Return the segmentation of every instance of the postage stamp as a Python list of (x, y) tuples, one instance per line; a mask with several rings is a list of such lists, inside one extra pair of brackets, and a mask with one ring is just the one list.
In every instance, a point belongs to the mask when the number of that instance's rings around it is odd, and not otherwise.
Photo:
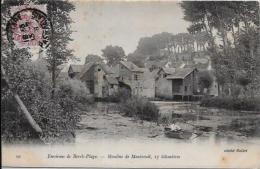
[(19, 47), (17, 48), (22, 48), (30, 46), (39, 46), (43, 48), (46, 48), (49, 44), (49, 36), (51, 28), (50, 22), (48, 21), (47, 16), (45, 13), (37, 9), (33, 8), (27, 8), (16, 12), (11, 18), (9, 22), (7, 29), (10, 31), (6, 31), (9, 33), (9, 40), (12, 40), (15, 45)]

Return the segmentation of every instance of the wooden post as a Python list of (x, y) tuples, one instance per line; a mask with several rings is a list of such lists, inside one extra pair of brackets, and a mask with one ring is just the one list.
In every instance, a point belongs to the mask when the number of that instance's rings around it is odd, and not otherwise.
[(22, 112), (25, 116), (25, 117), (31, 126), (36, 132), (37, 133), (41, 134), (42, 133), (42, 129), (40, 127), (35, 121), (31, 115), (28, 111), (26, 107), (23, 103), (21, 99), (20, 98), (17, 93), (12, 90), (9, 85), (9, 80), (6, 76), (4, 68), (1, 65), (1, 69), (2, 77), (5, 81), (8, 88), (10, 90), (14, 97)]

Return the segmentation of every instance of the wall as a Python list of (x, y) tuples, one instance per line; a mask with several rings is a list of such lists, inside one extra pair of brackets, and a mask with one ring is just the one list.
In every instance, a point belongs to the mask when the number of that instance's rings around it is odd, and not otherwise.
[(108, 94), (109, 96), (113, 96), (118, 90), (118, 85), (114, 84), (113, 85), (109, 84), (106, 80), (105, 86), (106, 85), (107, 90), (108, 88)]
[(209, 89), (209, 95), (216, 96), (218, 96), (218, 84), (216, 80), (216, 77), (214, 76), (212, 85), (211, 86)]
[(146, 71), (145, 73), (144, 71), (143, 78), (143, 82), (142, 80), (143, 88), (142, 96), (149, 98), (154, 98), (155, 96), (155, 80), (153, 76), (152, 72)]
[(130, 87), (131, 87), (132, 91), (132, 95), (142, 95), (143, 91), (143, 73), (141, 72), (132, 72), (132, 76), (131, 79), (132, 79)]
[(167, 80), (164, 76), (163, 78), (163, 72), (160, 72), (160, 76), (159, 77), (155, 82), (155, 96), (161, 98), (172, 99), (172, 82), (171, 80)]
[(102, 88), (106, 85), (104, 84), (105, 82), (104, 77), (105, 73), (100, 65), (96, 65), (95, 67), (94, 65), (94, 93), (95, 97), (99, 97), (99, 98), (103, 97), (103, 93), (107, 92), (106, 91), (105, 87), (104, 89)]
[[(194, 71), (187, 76), (186, 77), (183, 81), (183, 85), (182, 89), (183, 91), (183, 95), (193, 95), (194, 93), (197, 89), (197, 73), (198, 72)], [(185, 86), (187, 86), (187, 91), (185, 91)]]
[(132, 76), (132, 72), (128, 69), (122, 64), (121, 63), (117, 66), (119, 66), (119, 80), (122, 81), (126, 84), (130, 86), (131, 86)]

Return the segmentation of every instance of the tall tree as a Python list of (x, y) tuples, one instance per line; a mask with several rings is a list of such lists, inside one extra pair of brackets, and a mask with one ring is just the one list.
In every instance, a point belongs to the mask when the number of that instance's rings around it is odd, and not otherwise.
[(71, 36), (72, 32), (71, 27), (72, 20), (69, 15), (71, 11), (75, 10), (75, 9), (74, 5), (66, 0), (57, 0), (53, 1), (47, 0), (38, 0), (39, 5), (40, 4), (47, 4), (47, 15), (51, 23), (51, 24), (50, 46), (47, 51), (47, 55), (46, 59), (48, 63), (48, 68), (51, 74), (52, 79), (52, 83), (53, 93), (54, 93), (56, 86), (56, 80), (58, 76), (59, 68), (59, 66), (63, 64), (68, 62), (68, 60), (73, 59), (75, 58), (73, 54), (73, 50), (72, 50), (68, 48), (68, 44), (72, 41)]
[[(236, 84), (239, 77), (236, 73), (239, 69), (239, 63), (245, 63), (243, 59), (245, 55), (247, 59), (253, 58), (258, 55), (254, 52), (255, 46), (255, 41), (252, 36), (259, 38), (259, 30), (255, 33), (252, 32), (252, 29), (259, 27), (259, 3), (256, 1), (243, 1), (239, 2), (231, 1), (202, 1), (198, 2), (186, 1), (181, 3), (181, 7), (183, 8), (185, 17), (184, 19), (191, 22), (191, 26), (187, 29), (190, 33), (206, 31), (210, 38), (209, 45), (209, 50), (211, 54), (211, 59), (213, 64), (213, 68), (215, 68), (216, 76), (220, 84), (224, 85), (224, 82), (228, 84), (231, 91), (235, 82)], [(218, 46), (215, 42), (215, 37), (220, 37), (221, 42)], [(241, 47), (241, 39), (247, 39)], [(250, 61), (250, 66), (254, 65), (252, 61)], [(244, 38), (240, 35), (241, 33), (245, 35)], [(233, 41), (229, 38), (233, 36)], [(246, 54), (241, 54), (245, 52), (248, 53)]]
[(85, 60), (85, 64), (89, 63), (90, 62), (103, 62), (104, 61), (103, 58), (102, 58), (99, 56), (94, 54), (90, 54), (86, 56)]
[(110, 66), (113, 66), (119, 63), (120, 61), (125, 59), (125, 53), (122, 47), (109, 45), (110, 46), (106, 46), (106, 48), (102, 50), (102, 56), (107, 60), (107, 64)]

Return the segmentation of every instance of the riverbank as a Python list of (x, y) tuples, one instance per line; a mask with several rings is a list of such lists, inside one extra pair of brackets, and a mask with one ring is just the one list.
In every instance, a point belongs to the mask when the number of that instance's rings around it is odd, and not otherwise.
[(235, 98), (235, 99), (231, 97), (211, 97), (209, 98), (203, 98), (201, 101), (200, 105), (204, 107), (209, 107), (222, 108), (232, 110), (237, 110), (256, 111), (260, 111), (260, 98)]
[(120, 112), (117, 103), (107, 103), (97, 102), (89, 111), (85, 111), (81, 116), (81, 120), (82, 119), (78, 125), (78, 129), (76, 133), (76, 143), (80, 143), (91, 140), (114, 139), (112, 140), (129, 139), (145, 139), (158, 137), (158, 138), (163, 136), (163, 126), (158, 126), (156, 122), (150, 122), (142, 120), (136, 117), (129, 117), (125, 116)]
[[(254, 112), (228, 111), (230, 110), (219, 109), (200, 107), (198, 102), (167, 102), (155, 101), (154, 103), (159, 109), (160, 116), (158, 121), (159, 125), (155, 122), (142, 121), (138, 118), (132, 117), (127, 117), (119, 111), (118, 104), (114, 103), (104, 103), (100, 102), (95, 104), (92, 108), (82, 114), (80, 123), (78, 125), (78, 129), (76, 132), (76, 144), (82, 144), (91, 141), (104, 140), (112, 140), (116, 141), (121, 140), (158, 141), (183, 142), (203, 141), (207, 141), (213, 138), (216, 141), (224, 140), (233, 141), (244, 142), (251, 140), (259, 139), (260, 135), (260, 130), (257, 126), (257, 119), (260, 119), (260, 113)], [(164, 130), (165, 118), (170, 124), (173, 120), (183, 128), (195, 132), (200, 131), (202, 134), (189, 140), (167, 138), (164, 134)]]

